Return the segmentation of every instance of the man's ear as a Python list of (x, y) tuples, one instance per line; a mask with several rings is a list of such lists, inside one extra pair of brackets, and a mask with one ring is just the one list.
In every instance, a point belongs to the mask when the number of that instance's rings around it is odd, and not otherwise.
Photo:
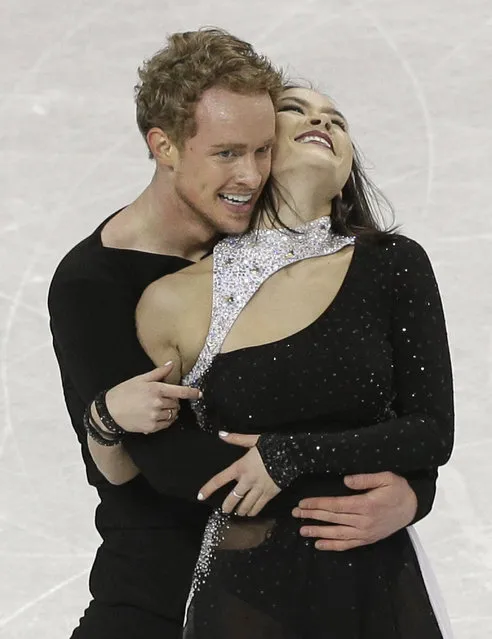
[(155, 127), (148, 131), (146, 139), (154, 159), (159, 163), (167, 166), (172, 169), (174, 169), (178, 158), (178, 150), (175, 144), (162, 129)]

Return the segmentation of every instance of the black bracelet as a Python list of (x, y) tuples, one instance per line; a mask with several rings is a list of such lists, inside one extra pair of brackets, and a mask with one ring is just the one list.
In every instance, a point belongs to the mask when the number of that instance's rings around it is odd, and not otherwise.
[(119, 436), (123, 436), (126, 432), (113, 418), (110, 413), (107, 406), (106, 399), (106, 395), (107, 391), (101, 391), (96, 397), (94, 401), (96, 411), (101, 421), (105, 427), (112, 433)]
[(88, 407), (87, 412), (87, 417), (89, 424), (93, 430), (97, 431), (100, 436), (106, 439), (111, 441), (115, 439), (121, 439), (123, 436), (109, 432), (103, 428), (96, 422), (94, 418), (90, 407)]
[(89, 436), (100, 445), (112, 447), (119, 444), (122, 440), (122, 436), (119, 436), (104, 432), (96, 423), (93, 419), (90, 410), (89, 406), (84, 413), (83, 420), (84, 426)]

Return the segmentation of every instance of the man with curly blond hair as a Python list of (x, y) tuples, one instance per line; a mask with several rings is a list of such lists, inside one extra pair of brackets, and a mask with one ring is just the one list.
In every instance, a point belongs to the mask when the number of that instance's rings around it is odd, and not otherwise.
[[(77, 639), (173, 639), (181, 637), (183, 612), (209, 509), (223, 501), (220, 493), (206, 506), (196, 501), (196, 492), (206, 481), (244, 455), (244, 451), (196, 428), (187, 402), (183, 402), (179, 422), (174, 425), (182, 399), (196, 398), (198, 390), (165, 383), (173, 364), (156, 369), (139, 344), (135, 331), (134, 309), (144, 289), (154, 280), (183, 268), (207, 255), (220, 235), (244, 233), (270, 191), (263, 189), (269, 175), (275, 131), (275, 102), (283, 86), (282, 74), (245, 42), (217, 28), (170, 35), (166, 47), (142, 65), (136, 90), (137, 122), (156, 168), (151, 182), (135, 201), (103, 221), (96, 230), (68, 253), (58, 267), (50, 287), (49, 304), (54, 345), (60, 368), (66, 402), (82, 451), (89, 483), (97, 489), (101, 502), (97, 509), (96, 526), (103, 540), (91, 571), (90, 587), (93, 598), (72, 638)], [(369, 535), (377, 523), (379, 536), (407, 524), (415, 512), (416, 496), (402, 477), (391, 484), (386, 475), (384, 492), (372, 491), (365, 521)], [(130, 480), (119, 461), (129, 453), (135, 462), (135, 473)], [(423, 510), (431, 507), (433, 491), (418, 506)], [(398, 502), (394, 521), (387, 513)], [(329, 504), (335, 511), (336, 497)]]
[[(81, 446), (89, 483), (97, 489), (101, 501), (96, 513), (96, 526), (103, 539), (90, 574), (91, 602), (73, 635), (73, 639), (168, 639), (180, 637), (186, 596), (209, 510), (196, 502), (194, 487), (242, 456), (242, 451), (195, 429), (181, 427), (187, 415), (180, 416), (180, 423), (166, 430), (176, 419), (180, 399), (194, 396), (196, 391), (164, 383), (171, 367), (156, 369), (141, 348), (135, 335), (134, 312), (141, 293), (153, 280), (184, 267), (208, 253), (220, 234), (245, 232), (270, 171), (270, 155), (275, 133), (275, 100), (282, 88), (282, 75), (247, 43), (217, 28), (170, 35), (166, 46), (142, 65), (135, 93), (137, 122), (156, 167), (152, 181), (133, 203), (110, 216), (88, 237), (70, 251), (57, 268), (50, 288), (49, 305), (55, 352), (59, 363), (67, 406)], [(109, 389), (104, 401), (115, 421), (127, 431), (123, 442), (91, 438), (84, 427), (84, 411), (99, 392)], [(124, 446), (133, 456), (142, 473), (127, 484), (116, 474), (107, 481), (97, 467), (118, 462)], [(172, 474), (167, 496), (157, 491), (162, 467)], [(148, 438), (130, 432), (141, 428), (158, 432)]]

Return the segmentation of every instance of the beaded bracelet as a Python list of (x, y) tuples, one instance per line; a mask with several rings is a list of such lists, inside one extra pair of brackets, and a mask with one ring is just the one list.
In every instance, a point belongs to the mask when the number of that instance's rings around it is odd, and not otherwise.
[(100, 445), (112, 447), (119, 444), (122, 440), (122, 436), (106, 433), (101, 429), (93, 419), (89, 408), (88, 407), (84, 413), (83, 418), (84, 427), (91, 438)]
[(126, 432), (113, 418), (109, 411), (106, 401), (106, 395), (107, 391), (101, 391), (96, 397), (94, 401), (96, 411), (101, 421), (105, 427), (112, 433), (119, 436), (123, 436)]
[(109, 440), (120, 439), (122, 438), (122, 436), (109, 432), (103, 428), (95, 421), (90, 406), (88, 409), (88, 415), (87, 415), (89, 423), (92, 428), (97, 431), (99, 435)]

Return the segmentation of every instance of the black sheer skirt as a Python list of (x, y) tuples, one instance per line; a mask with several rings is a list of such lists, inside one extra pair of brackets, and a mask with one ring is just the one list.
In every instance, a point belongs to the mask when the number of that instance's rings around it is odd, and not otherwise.
[(290, 516), (248, 519), (216, 513), (211, 516), (207, 526), (200, 557), (196, 567), (185, 620), (184, 639), (404, 639), (442, 639), (412, 543), (406, 530), (402, 530), (390, 537), (374, 544), (342, 552), (320, 551), (315, 549), (313, 541), (302, 538), (299, 533), (300, 522)]

